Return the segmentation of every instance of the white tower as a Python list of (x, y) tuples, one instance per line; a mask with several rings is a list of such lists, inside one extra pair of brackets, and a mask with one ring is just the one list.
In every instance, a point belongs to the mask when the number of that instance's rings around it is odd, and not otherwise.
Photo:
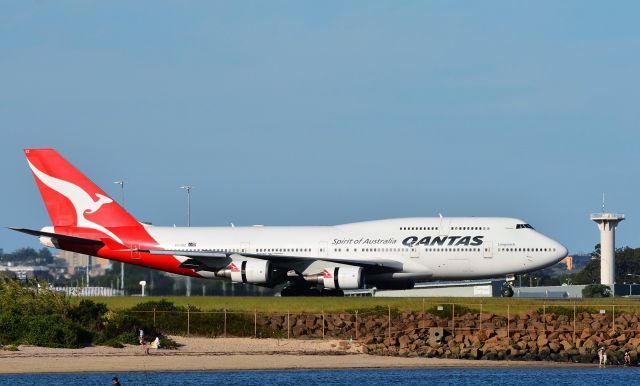
[(617, 227), (619, 222), (624, 220), (625, 218), (624, 214), (603, 213), (591, 214), (591, 220), (597, 223), (601, 236), (600, 248), (601, 270), (601, 284), (609, 286), (612, 288), (615, 280), (615, 230)]

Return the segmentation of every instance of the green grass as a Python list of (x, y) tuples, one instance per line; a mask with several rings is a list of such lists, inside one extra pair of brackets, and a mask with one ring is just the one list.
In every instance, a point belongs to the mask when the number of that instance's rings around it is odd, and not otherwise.
[(573, 307), (574, 303), (579, 307), (602, 307), (609, 312), (614, 304), (619, 311), (640, 311), (640, 304), (637, 300), (620, 298), (587, 299), (567, 300), (550, 300), (503, 298), (423, 298), (398, 298), (348, 297), (243, 297), (186, 297), (178, 296), (176, 297), (95, 297), (91, 299), (97, 302), (105, 303), (109, 309), (116, 311), (132, 307), (140, 303), (165, 299), (173, 303), (177, 306), (194, 306), (204, 311), (209, 311), (226, 309), (233, 312), (251, 312), (255, 310), (260, 313), (319, 313), (323, 311), (329, 313), (362, 311), (368, 311), (374, 308), (385, 309), (389, 306), (400, 311), (421, 311), (434, 306), (454, 303), (475, 310), (504, 315), (508, 312), (512, 314), (534, 310), (547, 306), (554, 306)]

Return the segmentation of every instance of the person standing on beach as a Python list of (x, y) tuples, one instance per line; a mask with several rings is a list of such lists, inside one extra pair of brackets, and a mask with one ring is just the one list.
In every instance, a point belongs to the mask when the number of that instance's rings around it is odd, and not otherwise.
[(604, 357), (604, 347), (600, 347), (598, 350), (598, 367), (602, 367), (602, 361)]
[(139, 331), (139, 339), (140, 345), (144, 345), (144, 332), (141, 328)]
[(606, 367), (606, 363), (607, 359), (606, 352), (604, 348), (605, 347), (600, 347), (599, 351), (598, 349), (599, 363), (599, 367)]

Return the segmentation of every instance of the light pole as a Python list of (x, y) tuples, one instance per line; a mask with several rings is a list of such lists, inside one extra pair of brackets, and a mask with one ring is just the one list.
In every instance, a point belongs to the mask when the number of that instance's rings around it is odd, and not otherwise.
[(187, 205), (187, 219), (188, 221), (187, 226), (190, 227), (190, 193), (194, 186), (188, 185), (183, 185), (185, 186), (180, 186), (181, 189), (185, 189), (187, 193), (188, 198)]
[[(121, 205), (124, 209), (125, 207), (125, 197), (124, 186), (126, 182), (127, 181), (121, 180), (117, 181), (115, 181), (112, 183), (120, 185), (121, 189)], [(120, 288), (123, 292), (124, 295), (124, 272), (125, 266), (124, 262), (121, 262), (120, 283)]]
[[(187, 226), (190, 227), (190, 193), (194, 186), (190, 185), (183, 185), (185, 186), (180, 186), (180, 189), (182, 189), (186, 190), (188, 199), (187, 202)], [(191, 292), (191, 277), (187, 276), (185, 283), (186, 289), (186, 296), (190, 298)]]
[(89, 287), (90, 285), (90, 271), (91, 261), (91, 257), (90, 255), (86, 255), (87, 259), (86, 268), (86, 287)]

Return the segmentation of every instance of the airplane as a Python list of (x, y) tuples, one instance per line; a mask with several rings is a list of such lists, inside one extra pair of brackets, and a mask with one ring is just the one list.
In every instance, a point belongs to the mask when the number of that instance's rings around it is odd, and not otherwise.
[(67, 161), (55, 149), (25, 149), (24, 153), (53, 224), (39, 229), (9, 228), (34, 236), (45, 246), (99, 257), (187, 276), (212, 279), (221, 278), (235, 282), (270, 287), (285, 284), (281, 296), (342, 295), (344, 290), (369, 288), (386, 289), (410, 289), (418, 281), (479, 279), (505, 276), (502, 296), (512, 296), (515, 275), (533, 271), (552, 265), (567, 256), (567, 249), (560, 243), (538, 232), (525, 221), (515, 218), (490, 217), (423, 217), (388, 219), (331, 226), (290, 226), (174, 227), (154, 226), (140, 222)]

